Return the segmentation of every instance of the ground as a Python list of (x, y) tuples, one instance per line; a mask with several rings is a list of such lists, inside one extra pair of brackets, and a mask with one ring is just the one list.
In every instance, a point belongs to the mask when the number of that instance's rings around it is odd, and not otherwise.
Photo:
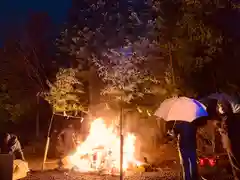
[[(72, 180), (117, 180), (120, 178), (117, 176), (111, 176), (101, 175), (91, 174), (87, 174), (72, 172), (64, 172), (51, 171), (47, 172), (41, 173), (36, 173), (31, 175), (26, 178), (23, 179), (26, 180), (43, 180), (47, 179), (54, 180), (67, 180), (65, 179)], [(174, 179), (176, 180), (176, 176), (173, 172), (167, 171), (169, 172), (156, 173), (147, 173), (140, 175), (125, 176), (124, 179), (125, 180), (159, 180), (164, 178), (166, 180), (170, 180)]]
[[(119, 177), (107, 176), (92, 174), (85, 174), (73, 172), (61, 172), (53, 169), (57, 169), (57, 162), (58, 162), (56, 158), (48, 158), (45, 167), (45, 171), (41, 172), (43, 158), (44, 150), (44, 143), (35, 143), (28, 146), (24, 147), (24, 152), (30, 168), (32, 172), (30, 172), (29, 176), (24, 179), (27, 180), (43, 180), (47, 179), (58, 180), (64, 179), (75, 180), (87, 180), (91, 179), (95, 180), (106, 179), (112, 180), (119, 179)], [(160, 170), (160, 172), (152, 172), (146, 173), (139, 175), (139, 174), (131, 176), (126, 177), (125, 179), (141, 180), (142, 179), (162, 179), (164, 176), (164, 179), (176, 179), (176, 176), (178, 176), (178, 171), (173, 171), (173, 167), (175, 170), (178, 166), (174, 157), (176, 157), (174, 149), (171, 145), (167, 147), (162, 147), (160, 151), (151, 152), (152, 156), (148, 156), (149, 152), (145, 152), (142, 156), (147, 158), (151, 162), (158, 162), (159, 165), (164, 166), (164, 169)], [(168, 157), (165, 152), (168, 147)]]
[[(83, 180), (116, 180), (120, 177), (106, 176), (94, 174), (88, 174), (78, 173), (71, 171), (65, 172), (61, 172), (53, 169), (57, 168), (57, 159), (47, 159), (47, 163), (45, 165), (45, 171), (41, 172), (42, 163), (43, 159), (44, 148), (44, 144), (38, 144), (34, 143), (36, 144), (25, 148), (25, 155), (27, 160), (29, 164), (30, 169), (33, 171), (28, 174), (30, 175), (23, 180)], [(144, 152), (142, 156), (146, 157), (150, 162), (155, 164), (160, 167), (158, 172), (147, 172), (140, 174), (139, 173), (134, 175), (125, 177), (125, 180), (148, 180), (155, 179), (153, 180), (164, 179), (171, 179), (175, 180), (179, 179), (180, 173), (180, 168), (178, 160), (178, 155), (174, 144), (165, 144), (155, 150), (151, 150), (151, 152)], [(225, 174), (218, 173), (218, 178), (215, 173), (206, 179), (210, 180), (226, 180), (231, 178), (225, 176)]]
[[(35, 172), (31, 173), (25, 178), (22, 180), (118, 180), (120, 176), (112, 176), (102, 175), (92, 174), (73, 172), (64, 172), (56, 171), (52, 170), (52, 171), (39, 172)], [(129, 176), (125, 176), (124, 179), (125, 180), (175, 180), (180, 180), (179, 175), (181, 175), (177, 172), (166, 170), (165, 171), (157, 172), (148, 172), (140, 174), (137, 174)], [(216, 176), (211, 176), (205, 177), (205, 179), (210, 180), (232, 180), (233, 178), (228, 176), (218, 175), (214, 175)]]

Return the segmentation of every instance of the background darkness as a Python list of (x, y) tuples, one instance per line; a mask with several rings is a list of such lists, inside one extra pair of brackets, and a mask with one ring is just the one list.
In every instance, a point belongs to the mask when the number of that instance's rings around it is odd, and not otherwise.
[(52, 21), (56, 26), (61, 25), (64, 20), (66, 19), (68, 10), (71, 6), (72, 2), (71, 0), (33, 0), (35, 1), (29, 0), (2, 0), (0, 3), (0, 40), (1, 44), (9, 30), (17, 27), (17, 28), (19, 32), (21, 31), (21, 27), (27, 22), (31, 13), (44, 12), (48, 14)]

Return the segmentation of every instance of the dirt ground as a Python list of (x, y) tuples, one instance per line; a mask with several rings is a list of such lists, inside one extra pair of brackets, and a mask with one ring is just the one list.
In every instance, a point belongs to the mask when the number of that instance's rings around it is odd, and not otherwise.
[[(25, 147), (24, 151), (25, 151), (26, 160), (28, 161), (31, 172), (29, 173), (28, 177), (24, 178), (24, 180), (66, 180), (64, 179), (72, 180), (116, 180), (120, 177), (105, 176), (101, 175), (91, 174), (77, 173), (72, 171), (64, 172), (57, 171), (56, 169), (58, 166), (58, 160), (55, 158), (48, 158), (46, 162), (44, 171), (42, 171), (42, 165), (43, 159), (44, 149), (41, 144), (37, 146)], [(135, 175), (130, 177), (130, 176), (123, 178), (126, 180), (149, 180), (153, 179), (156, 180), (161, 179), (178, 180), (180, 175), (180, 167), (178, 157), (178, 153), (174, 144), (165, 144), (158, 148), (158, 149), (142, 152), (142, 157), (146, 157), (149, 162), (154, 164), (160, 168), (160, 172), (152, 172), (140, 174)], [(233, 178), (223, 175), (216, 174), (208, 177), (205, 179), (212, 180), (229, 180)]]
[[(73, 172), (66, 172), (52, 171), (49, 171), (45, 172), (40, 172), (31, 174), (27, 177), (23, 179), (26, 180), (72, 180), (118, 180), (119, 178), (119, 176), (102, 175), (92, 174), (83, 173)], [(129, 176), (124, 176), (124, 180), (163, 180), (161, 179), (168, 180), (177, 180), (179, 179), (174, 172), (168, 171), (162, 171), (164, 172), (156, 173), (151, 173), (137, 174)]]
[[(58, 166), (58, 160), (56, 159), (48, 158), (46, 162), (44, 171), (40, 171), (42, 170), (43, 155), (43, 151), (36, 150), (38, 148), (27, 147), (25, 148), (25, 152), (26, 160), (28, 161), (31, 172), (29, 174), (24, 180), (66, 180), (64, 179), (73, 180), (116, 180), (120, 178), (116, 176), (111, 176), (92, 174), (81, 173), (77, 173), (72, 171), (65, 172), (57, 171), (56, 169)], [(129, 176), (124, 177), (124, 180), (158, 180), (162, 179), (171, 180), (177, 180), (179, 175), (178, 171), (174, 171), (169, 167), (178, 166), (172, 155), (170, 157), (166, 156), (164, 152), (160, 153), (164, 148), (166, 152), (166, 147), (163, 148), (157, 152), (152, 152), (152, 156), (148, 156), (149, 152), (145, 152), (142, 156), (147, 158), (150, 162), (154, 162), (164, 167), (164, 170), (160, 170), (160, 172), (152, 172), (148, 173), (136, 174)], [(174, 151), (174, 146), (172, 152), (168, 149), (168, 155)], [(168, 161), (167, 157), (169, 157)]]
[[(140, 156), (138, 155), (140, 161), (144, 161), (145, 157), (149, 163), (152, 164), (162, 167), (167, 168), (173, 168), (175, 169), (179, 167), (178, 157), (178, 153), (176, 149), (175, 145), (170, 143), (171, 144), (166, 144), (162, 145), (158, 148), (154, 149), (150, 149), (144, 150), (141, 152)], [(29, 146), (24, 147), (24, 153), (25, 157), (29, 164), (29, 168), (32, 170), (41, 170), (43, 160), (45, 143), (40, 143), (35, 142), (34, 144), (30, 144)], [(54, 150), (52, 146), (49, 150), (49, 155), (47, 159), (45, 164), (45, 168), (48, 170), (57, 168), (57, 164), (58, 162), (57, 158), (53, 156), (54, 152)]]

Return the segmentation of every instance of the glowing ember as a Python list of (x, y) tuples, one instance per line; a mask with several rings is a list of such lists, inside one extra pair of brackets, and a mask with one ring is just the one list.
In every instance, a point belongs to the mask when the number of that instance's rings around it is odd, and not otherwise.
[[(87, 171), (106, 170), (110, 173), (114, 173), (119, 172), (120, 166), (120, 138), (115, 131), (113, 127), (107, 127), (102, 118), (97, 119), (91, 124), (90, 133), (86, 140), (78, 146), (76, 151), (73, 155), (69, 156), (70, 162), (80, 171)], [(123, 157), (123, 170), (127, 170), (131, 166), (136, 166), (141, 164), (134, 158), (136, 137), (132, 134), (128, 133), (124, 138)]]

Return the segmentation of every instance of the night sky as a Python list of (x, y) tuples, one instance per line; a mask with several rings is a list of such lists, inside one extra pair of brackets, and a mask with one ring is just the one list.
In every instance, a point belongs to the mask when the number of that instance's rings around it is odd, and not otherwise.
[(9, 27), (16, 26), (20, 26), (24, 24), (28, 19), (28, 17), (29, 13), (34, 12), (44, 12), (48, 13), (51, 18), (52, 21), (57, 25), (63, 23), (67, 15), (67, 11), (71, 6), (71, 0), (1, 0), (0, 7), (0, 22), (1, 26), (0, 31), (0, 41), (3, 39), (6, 34), (7, 30), (8, 32)]

